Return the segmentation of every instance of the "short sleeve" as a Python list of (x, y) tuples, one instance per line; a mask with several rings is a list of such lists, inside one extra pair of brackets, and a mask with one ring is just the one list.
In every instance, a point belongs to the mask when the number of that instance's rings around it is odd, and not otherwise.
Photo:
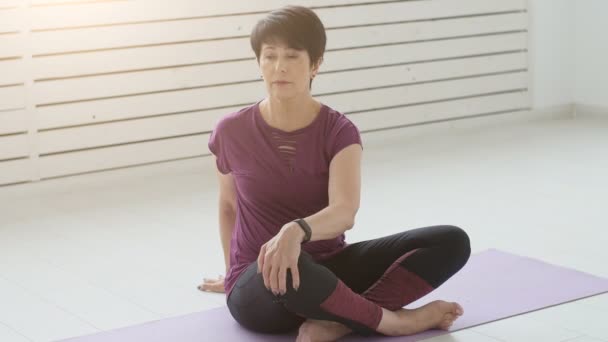
[(215, 155), (216, 159), (216, 164), (219, 171), (223, 174), (227, 174), (231, 172), (231, 170), (228, 162), (229, 158), (227, 144), (227, 139), (226, 126), (224, 121), (220, 120), (212, 132), (209, 139), (208, 143), (208, 147), (211, 152)]
[(342, 118), (337, 122), (335, 127), (332, 131), (333, 135), (329, 148), (329, 153), (331, 159), (343, 149), (353, 144), (358, 144), (362, 146), (362, 142), (359, 130), (349, 119), (342, 115)]

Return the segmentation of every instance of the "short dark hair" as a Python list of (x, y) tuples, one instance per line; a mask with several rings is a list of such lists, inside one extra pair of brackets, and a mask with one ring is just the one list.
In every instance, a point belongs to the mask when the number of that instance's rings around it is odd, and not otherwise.
[(291, 48), (299, 50), (306, 50), (310, 56), (311, 64), (317, 63), (324, 54), (326, 43), (326, 38), (325, 29), (320, 19), (313, 11), (308, 8), (301, 6), (289, 5), (273, 11), (265, 17), (257, 22), (252, 31), (250, 38), (251, 46), (255, 53), (256, 57), (259, 62), (261, 47), (263, 43), (267, 43), (277, 40), (281, 41)]

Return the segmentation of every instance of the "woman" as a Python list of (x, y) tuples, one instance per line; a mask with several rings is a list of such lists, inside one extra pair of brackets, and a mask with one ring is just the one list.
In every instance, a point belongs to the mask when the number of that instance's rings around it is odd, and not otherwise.
[(364, 336), (376, 333), (395, 336), (412, 334), (432, 328), (447, 329), (464, 311), (459, 304), (437, 300), (413, 311), (402, 307), (433, 291), (464, 266), (470, 255), (469, 238), (463, 230), (454, 226), (437, 226), (414, 229), (372, 240), (347, 244), (344, 232), (352, 228), (359, 205), (362, 145), (358, 129), (346, 116), (313, 98), (309, 90), (322, 62), (326, 39), (324, 27), (315, 13), (304, 7), (288, 6), (272, 12), (256, 24), (251, 35), (251, 42), (269, 95), (259, 102), (222, 118), (210, 136), (209, 147), (216, 158), (220, 188), (220, 228), (227, 268), (226, 279), (206, 280), (199, 289), (226, 293), (229, 310), (236, 321), (248, 329), (266, 333), (283, 333), (299, 327), (298, 341), (334, 340), (353, 331)]

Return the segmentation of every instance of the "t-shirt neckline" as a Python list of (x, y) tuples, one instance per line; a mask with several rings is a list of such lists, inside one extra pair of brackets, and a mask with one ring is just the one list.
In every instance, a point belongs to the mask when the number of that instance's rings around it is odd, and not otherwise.
[(259, 100), (254, 106), (254, 112), (256, 119), (260, 121), (263, 126), (268, 130), (280, 133), (286, 135), (293, 135), (298, 134), (310, 129), (314, 126), (320, 121), (322, 116), (326, 113), (327, 107), (324, 103), (321, 103), (321, 108), (312, 122), (306, 126), (293, 131), (285, 131), (275, 127), (270, 126), (263, 117), (259, 108), (259, 104), (264, 100)]

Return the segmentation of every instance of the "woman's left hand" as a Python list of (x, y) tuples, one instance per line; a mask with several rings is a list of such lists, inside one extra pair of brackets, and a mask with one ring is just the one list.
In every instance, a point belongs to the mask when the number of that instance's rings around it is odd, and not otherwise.
[(301, 250), (301, 242), (304, 236), (304, 232), (296, 223), (290, 222), (281, 229), (278, 234), (271, 239), (262, 246), (257, 260), (258, 264), (258, 273), (263, 272), (264, 285), (276, 295), (286, 293), (287, 285), (287, 271), (290, 270), (292, 275), (292, 285), (295, 290), (298, 289), (300, 282), (298, 266), (298, 261)]

